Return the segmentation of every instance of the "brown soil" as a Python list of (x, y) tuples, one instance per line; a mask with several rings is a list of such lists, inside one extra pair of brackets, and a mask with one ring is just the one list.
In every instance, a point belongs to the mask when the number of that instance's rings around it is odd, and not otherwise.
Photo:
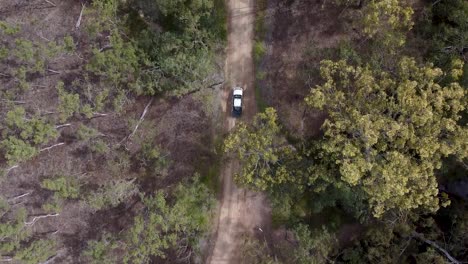
[[(237, 186), (233, 179), (234, 174), (240, 171), (240, 163), (235, 160), (227, 160), (222, 167), (221, 174), (223, 185), (222, 196), (218, 216), (214, 245), (212, 252), (208, 258), (207, 263), (240, 263), (241, 253), (240, 247), (245, 235), (265, 235), (270, 228), (270, 208), (264, 194), (251, 191)], [(231, 114), (230, 96), (233, 86), (240, 86), (244, 88), (244, 108), (241, 120), (250, 121), (256, 113), (256, 106), (254, 86), (253, 60), (252, 56), (254, 17), (253, 8), (254, 0), (228, 0), (229, 25), (228, 45), (226, 67), (228, 82), (221, 99), (226, 117), (225, 126), (226, 131), (233, 129), (237, 121)]]

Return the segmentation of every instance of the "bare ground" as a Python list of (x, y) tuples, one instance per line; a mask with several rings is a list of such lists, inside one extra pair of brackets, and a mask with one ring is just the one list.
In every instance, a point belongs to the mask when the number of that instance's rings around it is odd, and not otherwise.
[(345, 27), (349, 25), (340, 15), (343, 10), (330, 4), (326, 1), (318, 0), (292, 0), (288, 1), (276, 0), (268, 0), (268, 8), (266, 20), (266, 34), (264, 40), (267, 51), (257, 68), (257, 72), (264, 72), (266, 77), (262, 80), (258, 80), (261, 95), (268, 105), (274, 107), (277, 111), (281, 122), (292, 136), (299, 137), (311, 137), (318, 136), (325, 117), (323, 113), (312, 111), (305, 106), (304, 99), (312, 87), (318, 83), (318, 72), (307, 72), (308, 68), (316, 67), (324, 55), (324, 50), (337, 47), (340, 41), (351, 38)]
[[(240, 171), (240, 163), (235, 160), (227, 160), (222, 167), (221, 172), (223, 188), (216, 229), (214, 246), (208, 258), (207, 263), (241, 263), (241, 244), (245, 235), (265, 235), (270, 229), (270, 209), (265, 195), (238, 187), (233, 180), (234, 174)], [(229, 31), (226, 67), (226, 74), (228, 81), (221, 99), (226, 118), (225, 123), (225, 130), (228, 131), (234, 128), (237, 119), (231, 116), (230, 95), (233, 86), (240, 86), (244, 88), (244, 107), (242, 121), (251, 121), (256, 112), (256, 105), (254, 87), (254, 77), (252, 53), (255, 15), (253, 11), (254, 5), (254, 0), (228, 0), (227, 4), (229, 17), (228, 26)]]

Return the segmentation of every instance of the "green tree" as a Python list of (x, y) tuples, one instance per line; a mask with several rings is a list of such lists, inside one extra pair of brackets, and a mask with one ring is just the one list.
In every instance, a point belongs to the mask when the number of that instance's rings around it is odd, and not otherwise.
[(20, 248), (21, 242), (27, 239), (30, 235), (29, 229), (25, 228), (25, 223), (27, 219), (27, 214), (25, 209), (21, 208), (18, 210), (12, 212), (12, 208), (11, 208), (6, 200), (0, 197), (0, 235), (1, 239), (0, 248), (0, 255), (10, 255), (18, 249)]
[(362, 31), (367, 37), (376, 38), (385, 46), (394, 47), (402, 46), (405, 42), (406, 34), (413, 26), (412, 16), (414, 12), (412, 8), (404, 1), (396, 0), (372, 0), (363, 8), (362, 26)]
[(298, 247), (294, 251), (292, 258), (294, 259), (292, 263), (325, 263), (329, 260), (328, 256), (337, 252), (333, 252), (336, 248), (338, 242), (335, 236), (332, 234), (324, 227), (322, 229), (311, 232), (307, 226), (302, 224), (300, 224), (295, 227), (294, 231), (296, 238), (298, 241)]
[(146, 213), (138, 216), (134, 218), (134, 223), (129, 232), (129, 236), (127, 240), (129, 252), (124, 259), (124, 263), (147, 263), (151, 256), (165, 258), (164, 250), (176, 245), (177, 235), (170, 231), (172, 222), (170, 209), (164, 197), (163, 193), (159, 192), (154, 196), (144, 198), (143, 203), (144, 201)]
[(40, 117), (27, 118), (25, 109), (21, 107), (17, 107), (6, 113), (6, 117), (3, 121), (5, 125), (6, 125), (2, 131), (2, 136), (4, 139), (0, 142), (0, 146), (3, 153), (9, 164), (13, 164), (27, 160), (35, 156), (38, 152), (38, 146), (47, 142), (57, 136), (57, 132), (54, 126), (50, 124), (45, 120)]
[(179, 258), (187, 261), (191, 258), (194, 249), (198, 243), (199, 237), (207, 233), (209, 229), (209, 224), (214, 206), (215, 201), (213, 196), (207, 188), (195, 177), (194, 183), (184, 185), (179, 185), (174, 192), (174, 204), (169, 204), (163, 192), (158, 192), (153, 196), (143, 197), (143, 202), (145, 206), (144, 212), (134, 218), (134, 223), (127, 236), (126, 241), (128, 252), (124, 258), (124, 263), (147, 263), (151, 257), (166, 258), (166, 250), (175, 247)]
[(91, 264), (111, 264), (116, 262), (116, 257), (111, 254), (110, 255), (110, 251), (118, 247), (116, 243), (115, 244), (115, 239), (109, 234), (104, 234), (100, 240), (92, 240), (87, 242), (87, 249), (83, 251), (82, 256), (89, 259)]
[(131, 82), (132, 80), (137, 78), (139, 62), (139, 57), (135, 48), (131, 42), (125, 42), (117, 29), (115, 29), (111, 32), (110, 39), (109, 48), (102, 50), (96, 49), (98, 48), (93, 49), (93, 56), (90, 62), (86, 66), (86, 70), (91, 73), (101, 77), (106, 82), (116, 88), (119, 88)]
[(58, 93), (59, 99), (59, 105), (57, 110), (60, 114), (59, 115), (60, 121), (62, 122), (66, 121), (69, 117), (73, 116), (74, 113), (78, 113), (80, 108), (80, 99), (78, 94), (70, 93), (66, 92), (64, 88), (64, 83), (60, 81), (57, 85), (56, 88)]
[(18, 260), (22, 263), (31, 264), (41, 263), (45, 261), (55, 254), (56, 241), (51, 240), (47, 240), (43, 239), (41, 240), (37, 240), (32, 242), (28, 247), (20, 249), (15, 255), (14, 259)]
[(79, 197), (80, 191), (80, 187), (79, 183), (77, 179), (73, 177), (60, 176), (52, 179), (44, 179), (41, 184), (41, 187), (54, 192), (54, 194), (57, 198), (68, 199), (68, 198), (75, 199)]
[(140, 163), (140, 168), (151, 174), (162, 175), (164, 174), (163, 170), (168, 166), (168, 160), (164, 154), (164, 153), (159, 147), (155, 146), (151, 143), (144, 143), (142, 146), (140, 151), (137, 157)]
[[(468, 15), (468, 2), (461, 0), (447, 0), (445, 1), (435, 1), (431, 6), (426, 20), (421, 23), (420, 31), (425, 39), (424, 45), (429, 44), (429, 59), (443, 69), (449, 69), (452, 65), (454, 59), (462, 60), (466, 63), (468, 61), (466, 57), (466, 43), (468, 43), (468, 22), (466, 18)], [(468, 67), (465, 65), (464, 71), (463, 86), (468, 86)]]
[(116, 180), (105, 184), (104, 186), (99, 187), (99, 189), (90, 193), (86, 198), (86, 202), (89, 206), (95, 210), (99, 210), (111, 207), (114, 207), (125, 201), (135, 195), (139, 193), (138, 187), (134, 182), (134, 180), (129, 181), (125, 180)]
[(278, 124), (276, 111), (272, 108), (267, 108), (265, 112), (257, 114), (251, 126), (244, 123), (240, 123), (236, 126), (235, 130), (230, 133), (224, 143), (225, 152), (232, 152), (240, 159), (243, 165), (241, 174), (236, 175), (236, 180), (242, 184), (248, 185), (261, 190), (267, 190), (276, 185), (298, 181), (300, 180), (293, 175), (294, 166), (287, 166), (299, 158), (293, 146), (288, 143), (282, 135), (280, 125)]
[(441, 167), (442, 158), (453, 154), (465, 159), (467, 154), (467, 129), (456, 124), (466, 104), (466, 95), (464, 90), (456, 81), (442, 87), (436, 81), (445, 75), (441, 70), (430, 65), (420, 66), (411, 58), (402, 58), (394, 72), (384, 72), (364, 67), (352, 67), (344, 61), (322, 61), (321, 66), (321, 75), (325, 82), (312, 90), (306, 101), (309, 106), (327, 111), (328, 118), (323, 125), (324, 137), (318, 144), (319, 151), (315, 158), (319, 159), (313, 173), (320, 175), (320, 179), (338, 187), (346, 185), (363, 192), (363, 199), (369, 203), (375, 217), (379, 217), (390, 209), (404, 210), (422, 208), (434, 212), (439, 208), (437, 181), (434, 172)]
[(266, 242), (262, 243), (259, 240), (248, 235), (243, 235), (240, 252), (241, 263), (246, 264), (275, 264), (280, 262), (274, 260), (268, 253), (268, 246)]
[(21, 107), (17, 107), (7, 113), (4, 121), (7, 126), (5, 131), (2, 131), (6, 134), (19, 136), (22, 139), (33, 145), (37, 145), (45, 143), (51, 139), (57, 136), (57, 132), (53, 125), (49, 124), (46, 120), (44, 120), (39, 117), (27, 118), (25, 109)]
[(25, 161), (33, 157), (38, 153), (37, 149), (24, 141), (13, 136), (9, 136), (8, 138), (1, 141), (1, 145), (3, 152), (4, 150), (4, 155), (7, 160), (9, 165), (13, 165), (19, 162)]

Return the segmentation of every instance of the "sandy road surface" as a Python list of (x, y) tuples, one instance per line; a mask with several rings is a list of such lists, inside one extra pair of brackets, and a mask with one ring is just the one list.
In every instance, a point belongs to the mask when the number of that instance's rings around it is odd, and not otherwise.
[[(241, 248), (244, 235), (253, 235), (259, 232), (259, 227), (266, 232), (270, 217), (270, 209), (263, 194), (250, 191), (237, 187), (233, 181), (234, 174), (240, 171), (240, 163), (234, 159), (225, 162), (221, 170), (223, 186), (221, 205), (219, 209), (215, 243), (207, 262), (212, 264), (225, 263), (241, 263)], [(252, 56), (254, 17), (253, 9), (255, 0), (227, 0), (229, 17), (228, 26), (228, 48), (226, 66), (226, 75), (229, 81), (225, 88), (224, 95), (222, 99), (225, 113), (225, 128), (227, 132), (234, 127), (237, 120), (231, 116), (231, 99), (230, 94), (233, 86), (240, 86), (244, 88), (244, 102), (242, 121), (250, 121), (256, 113), (256, 104), (255, 100), (253, 62)]]

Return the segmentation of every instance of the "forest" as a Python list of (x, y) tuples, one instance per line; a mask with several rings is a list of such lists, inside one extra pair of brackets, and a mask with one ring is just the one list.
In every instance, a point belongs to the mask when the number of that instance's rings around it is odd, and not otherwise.
[[(0, 3), (0, 263), (253, 263), (468, 263), (468, 95), (468, 0), (250, 0), (252, 12), (241, 9), (237, 0), (5, 0)], [(223, 262), (212, 259), (223, 222), (219, 219), (226, 201), (223, 173), (230, 159), (242, 164), (233, 173), (235, 186), (265, 196), (268, 204), (262, 224), (235, 237), (235, 258)], [(253, 60), (252, 86), (244, 91), (255, 106), (235, 121), (229, 114), (231, 86), (240, 82), (225, 63), (226, 57), (238, 55), (232, 46), (237, 18), (248, 15), (253, 17), (252, 48), (247, 57)], [(230, 119), (236, 125), (230, 130), (224, 126)]]

